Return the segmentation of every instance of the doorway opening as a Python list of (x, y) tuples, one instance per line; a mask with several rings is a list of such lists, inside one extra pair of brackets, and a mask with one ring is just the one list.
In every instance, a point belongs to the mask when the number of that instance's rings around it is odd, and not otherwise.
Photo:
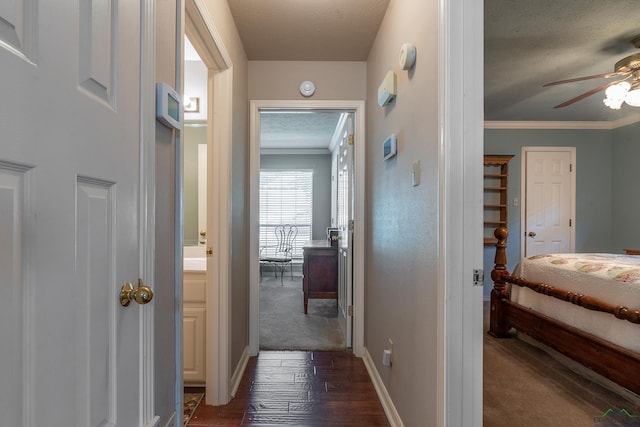
[(259, 230), (260, 350), (338, 350), (351, 346), (347, 332), (348, 314), (345, 307), (352, 298), (351, 268), (346, 261), (339, 263), (339, 252), (347, 254), (352, 247), (345, 233), (345, 240), (330, 239), (332, 229), (337, 231), (338, 218), (352, 218), (352, 204), (345, 200), (346, 190), (352, 190), (348, 178), (353, 167), (350, 162), (353, 145), (347, 144), (352, 133), (353, 110), (261, 109), (260, 116)]
[[(362, 350), (363, 317), (353, 316), (354, 306), (364, 299), (362, 290), (364, 255), (362, 227), (364, 212), (364, 144), (363, 103), (339, 101), (255, 101), (251, 103), (250, 198), (250, 353), (257, 354), (260, 349), (318, 349), (353, 348), (354, 354)], [(282, 216), (275, 220), (268, 216), (269, 205), (266, 184), (267, 176), (312, 170), (311, 198), (312, 202), (311, 221), (307, 221), (300, 215)], [(269, 227), (274, 228), (273, 221), (294, 223), (302, 232), (291, 262), (283, 272), (273, 271), (267, 263), (261, 263), (261, 253), (268, 244)], [(333, 260), (327, 261), (331, 269), (318, 273), (311, 272), (318, 264), (308, 258), (320, 244)], [(347, 218), (339, 246), (337, 238), (332, 247), (328, 234), (339, 227), (339, 218)], [(285, 128), (291, 128), (294, 122), (306, 130), (315, 129), (315, 133), (306, 132), (307, 136), (295, 135), (291, 132), (281, 132)], [(318, 276), (329, 282), (319, 293), (313, 294), (312, 278)], [(330, 129), (330, 136), (322, 142), (317, 133), (322, 127)], [(346, 168), (349, 163), (350, 169), (342, 174), (342, 165)], [(348, 188), (350, 197), (343, 191)], [(276, 301), (282, 297), (287, 301)]]

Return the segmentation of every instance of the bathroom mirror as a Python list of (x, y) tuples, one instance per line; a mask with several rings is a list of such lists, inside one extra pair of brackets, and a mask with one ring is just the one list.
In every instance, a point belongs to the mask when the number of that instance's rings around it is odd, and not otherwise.
[(207, 131), (206, 122), (192, 121), (184, 124), (183, 132), (184, 140), (184, 246), (193, 246), (205, 243), (206, 236), (201, 236), (199, 231), (206, 231), (206, 135)]

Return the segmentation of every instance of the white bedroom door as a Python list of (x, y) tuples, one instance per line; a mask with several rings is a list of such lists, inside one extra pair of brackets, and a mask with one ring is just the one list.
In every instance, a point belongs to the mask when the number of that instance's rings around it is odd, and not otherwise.
[(99, 0), (74, 2), (18, 0), (0, 4), (0, 92), (3, 96), (0, 111), (0, 343), (0, 426), (97, 426), (126, 427), (141, 426), (141, 408), (148, 400), (141, 385), (141, 360), (152, 364), (151, 354), (140, 354), (141, 324), (147, 307), (134, 302), (127, 308), (120, 305), (120, 287), (127, 281), (137, 286), (141, 271), (140, 218), (140, 2)]
[(353, 168), (354, 154), (353, 113), (349, 113), (342, 132), (342, 136), (338, 148), (339, 152), (337, 158), (338, 169), (337, 174), (337, 225), (339, 230), (338, 285), (338, 318), (345, 340), (346, 347), (352, 347), (352, 319), (353, 291), (353, 242), (354, 199), (353, 195), (354, 183), (354, 172)]
[(565, 253), (574, 251), (575, 163), (575, 147), (523, 147), (523, 177), (524, 205), (523, 224), (524, 256), (531, 256), (544, 253)]

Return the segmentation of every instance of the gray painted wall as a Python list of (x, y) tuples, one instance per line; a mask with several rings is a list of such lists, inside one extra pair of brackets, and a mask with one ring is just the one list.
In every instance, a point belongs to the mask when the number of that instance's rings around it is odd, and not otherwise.
[[(576, 147), (576, 216), (575, 220), (576, 232), (576, 252), (622, 252), (623, 246), (614, 242), (614, 224), (624, 218), (615, 213), (614, 190), (622, 179), (617, 171), (619, 167), (614, 168), (614, 159), (620, 156), (629, 157), (627, 153), (614, 154), (615, 148), (620, 145), (613, 142), (614, 136), (624, 132), (607, 130), (577, 130), (485, 129), (485, 154), (511, 154), (515, 155), (509, 164), (508, 209), (508, 227), (510, 231), (507, 249), (508, 268), (511, 272), (519, 260), (522, 231), (520, 221), (520, 207), (513, 207), (513, 198), (521, 199), (521, 146), (559, 146)], [(485, 286), (484, 290), (485, 298), (488, 298), (492, 284), (488, 274), (493, 267), (494, 247), (487, 244), (484, 249)], [(635, 158), (638, 158), (638, 150), (635, 150)], [(640, 248), (640, 239), (636, 245)], [(621, 222), (617, 227), (623, 227)]]
[[(179, 375), (176, 371), (176, 349), (181, 347), (181, 343), (176, 343), (176, 314), (182, 311), (176, 306), (179, 302), (175, 297), (175, 278), (176, 274), (175, 255), (175, 246), (180, 237), (175, 233), (176, 215), (176, 133), (156, 121), (155, 134), (155, 224), (154, 283), (146, 283), (154, 289), (153, 303), (156, 316), (154, 316), (154, 352), (156, 356), (154, 360), (155, 380), (154, 407), (159, 418), (157, 425), (167, 425), (171, 419), (182, 418), (180, 412), (176, 414), (176, 395)], [(156, 5), (156, 45), (166, 47), (156, 52), (156, 79), (177, 87), (175, 70), (176, 58), (174, 46), (180, 37), (176, 24), (176, 6), (171, 1)]]
[(613, 149), (612, 164), (612, 247), (615, 252), (625, 248), (640, 248), (640, 185), (637, 185), (640, 181), (638, 162), (640, 158), (640, 123), (612, 130)]
[(312, 238), (315, 240), (321, 240), (326, 238), (326, 228), (330, 226), (331, 222), (331, 154), (270, 154), (266, 155), (261, 155), (260, 166), (261, 169), (313, 169), (313, 223)]
[[(439, 193), (438, 83), (441, 77), (438, 72), (438, 3), (421, 0), (394, 0), (390, 4), (369, 56), (367, 64), (366, 220), (366, 279), (365, 344), (405, 426), (437, 426), (438, 406), (444, 396), (438, 396), (438, 337), (440, 302), (438, 291)], [(377, 105), (377, 89), (389, 69), (395, 71), (397, 78), (397, 97), (393, 103), (383, 108)], [(407, 42), (415, 43), (418, 58), (413, 69), (404, 72), (398, 68), (398, 55), (401, 45)], [(383, 161), (381, 144), (392, 132), (398, 136), (397, 156)], [(389, 346), (389, 339), (393, 340), (393, 367), (386, 367), (381, 364), (383, 350)], [(421, 167), (421, 185), (411, 186), (412, 164), (419, 159)]]

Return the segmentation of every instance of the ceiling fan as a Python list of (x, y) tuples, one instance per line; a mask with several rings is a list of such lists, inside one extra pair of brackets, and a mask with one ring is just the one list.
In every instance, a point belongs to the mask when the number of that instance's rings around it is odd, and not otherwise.
[[(605, 90), (605, 95), (604, 104), (613, 109), (620, 109), (623, 102), (635, 107), (640, 107), (640, 52), (626, 57), (616, 63), (614, 67), (614, 72), (575, 78), (557, 81), (545, 84), (544, 87), (593, 79), (604, 78), (621, 77), (620, 79), (608, 82), (553, 107), (560, 108), (565, 107), (588, 97), (601, 91)], [(639, 36), (630, 41), (636, 48), (640, 48), (640, 36)]]

